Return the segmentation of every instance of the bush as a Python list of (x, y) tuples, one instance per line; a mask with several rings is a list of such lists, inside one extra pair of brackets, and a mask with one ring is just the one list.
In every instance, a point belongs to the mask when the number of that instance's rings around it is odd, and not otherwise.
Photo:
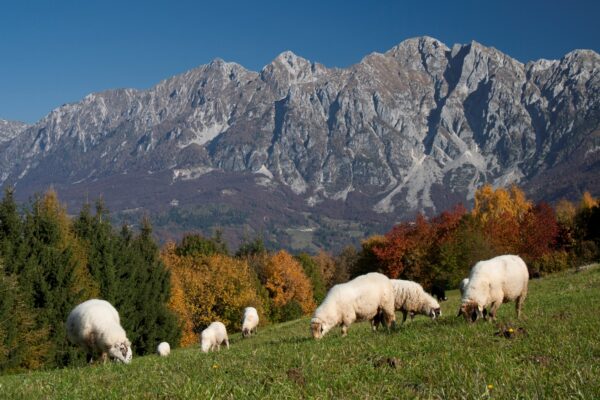
[(530, 277), (534, 277), (538, 273), (543, 276), (548, 274), (565, 270), (572, 267), (572, 263), (568, 253), (564, 251), (558, 251), (543, 255), (535, 261), (528, 265), (530, 274)]

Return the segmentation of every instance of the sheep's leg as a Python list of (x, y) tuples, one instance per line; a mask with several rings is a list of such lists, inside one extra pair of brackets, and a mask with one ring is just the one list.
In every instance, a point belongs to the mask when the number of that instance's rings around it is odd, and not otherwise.
[(526, 293), (524, 293), (516, 299), (516, 307), (517, 319), (520, 319), (521, 316), (522, 306), (526, 296)]
[(226, 344), (226, 348), (229, 349), (229, 343), (228, 339), (225, 339), (224, 343)]
[(402, 322), (402, 324), (403, 326), (407, 318), (408, 314), (408, 312), (404, 310), (402, 310), (403, 317)]
[(377, 320), (377, 316), (374, 317), (374, 318), (370, 320), (371, 328), (374, 333), (377, 329), (377, 325), (378, 321)]
[(499, 310), (500, 304), (496, 302), (494, 302), (490, 307), (490, 313), (489, 311), (490, 321), (496, 321), (496, 316), (498, 308)]
[(348, 326), (344, 324), (343, 324), (341, 328), (343, 338), (344, 337), (347, 335), (348, 330)]
[(93, 354), (91, 353), (87, 353), (86, 356), (86, 361), (90, 364), (94, 363), (93, 362)]
[(107, 353), (105, 352), (103, 352), (101, 356), (102, 363), (105, 364), (106, 364), (108, 357)]

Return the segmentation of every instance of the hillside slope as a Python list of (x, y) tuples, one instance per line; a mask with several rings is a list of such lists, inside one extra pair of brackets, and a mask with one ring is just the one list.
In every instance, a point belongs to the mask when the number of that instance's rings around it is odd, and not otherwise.
[(457, 292), (450, 292), (450, 300), (442, 304), (444, 316), (436, 323), (420, 317), (397, 332), (370, 332), (367, 323), (351, 325), (348, 337), (342, 338), (337, 329), (319, 342), (309, 338), (308, 319), (303, 319), (260, 329), (258, 336), (243, 341), (238, 333), (231, 335), (231, 349), (205, 355), (196, 348), (175, 350), (170, 357), (163, 359), (153, 355), (135, 358), (130, 366), (114, 364), (0, 377), (0, 396), (11, 399), (50, 398), (86, 399), (163, 398), (455, 398), (575, 398), (592, 399), (600, 397), (600, 343), (598, 336), (600, 321), (593, 312), (593, 305), (600, 303), (600, 267), (577, 273), (567, 272), (530, 282), (530, 294), (524, 308), (525, 320), (515, 322), (513, 305), (504, 305), (499, 312), (499, 321), (526, 333), (510, 339), (494, 335), (498, 328), (484, 321), (470, 326), (455, 316), (459, 301)]

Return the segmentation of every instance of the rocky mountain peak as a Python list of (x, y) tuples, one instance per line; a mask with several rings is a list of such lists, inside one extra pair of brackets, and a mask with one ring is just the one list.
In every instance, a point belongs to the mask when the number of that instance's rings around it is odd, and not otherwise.
[[(282, 229), (276, 221), (305, 221), (309, 214), (315, 229), (331, 220), (374, 221), (383, 224), (419, 212), (437, 212), (459, 201), (470, 202), (477, 187), (486, 182), (499, 186), (517, 183), (548, 200), (571, 193), (576, 198), (582, 190), (599, 191), (600, 80), (598, 53), (584, 50), (573, 51), (558, 61), (538, 60), (524, 65), (496, 49), (474, 42), (449, 47), (432, 37), (407, 39), (385, 53), (370, 53), (357, 64), (344, 69), (326, 68), (289, 52), (282, 53), (258, 73), (220, 59), (168, 79), (147, 90), (120, 89), (91, 94), (79, 102), (61, 106), (36, 123), (0, 143), (0, 184), (13, 183), (30, 192), (52, 184), (67, 197), (96, 191), (115, 199), (117, 210), (142, 208), (197, 207), (201, 204), (233, 205), (238, 214), (259, 215), (261, 219), (252, 221), (263, 229)], [(262, 207), (265, 203), (280, 212), (279, 220)]]

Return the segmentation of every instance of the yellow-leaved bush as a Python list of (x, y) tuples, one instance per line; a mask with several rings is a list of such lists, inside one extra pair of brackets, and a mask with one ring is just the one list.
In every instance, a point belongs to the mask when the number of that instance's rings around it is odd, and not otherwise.
[(313, 296), (313, 289), (309, 279), (304, 272), (301, 264), (288, 253), (282, 250), (268, 257), (264, 266), (264, 274), (266, 281), (264, 285), (268, 292), (274, 307), (281, 308), (287, 306), (292, 302), (296, 302), (301, 309), (303, 314), (307, 314), (313, 311), (316, 307)]
[(171, 273), (171, 296), (169, 304), (170, 309), (178, 315), (182, 332), (180, 345), (185, 347), (198, 342), (200, 332), (213, 321), (222, 321), (227, 327), (228, 331), (234, 332), (240, 329), (244, 307), (251, 306), (257, 309), (261, 322), (265, 322), (263, 302), (258, 293), (258, 280), (246, 261), (223, 255), (216, 254), (208, 256), (199, 254), (180, 256), (175, 253), (175, 244), (169, 243), (164, 248), (161, 255), (163, 261)]

